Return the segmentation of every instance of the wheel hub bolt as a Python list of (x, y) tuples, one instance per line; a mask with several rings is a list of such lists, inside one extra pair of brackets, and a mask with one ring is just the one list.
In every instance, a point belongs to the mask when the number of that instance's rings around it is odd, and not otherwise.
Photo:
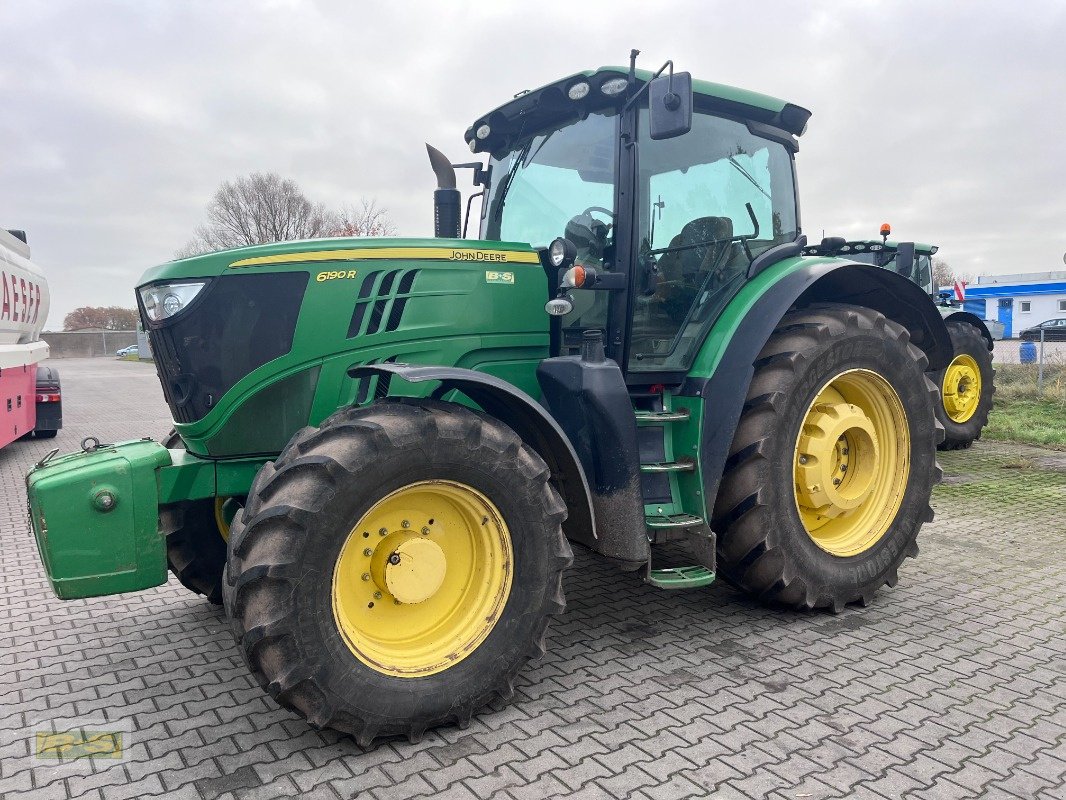
[(386, 528), (382, 527), (383, 528), (380, 528), (378, 532), (380, 536), (386, 536), (388, 532)]
[(361, 577), (362, 581), (370, 581), (371, 577), (372, 576), (368, 573), (363, 573)]
[(381, 599), (383, 594), (379, 591), (375, 591), (373, 595), (374, 599)]
[(400, 555), (397, 553), (392, 553), (389, 557), (389, 563), (393, 565), (398, 565), (400, 562)]
[(403, 520), (401, 523), (401, 527), (405, 529), (410, 528), (410, 522), (407, 520)]
[(420, 532), (424, 535), (428, 535), (430, 532), (430, 528), (428, 527), (423, 527)]
[(374, 551), (370, 548), (365, 548), (363, 552), (364, 556), (368, 557), (372, 556), (373, 552)]
[(808, 463), (808, 457), (805, 455), (801, 455), (799, 459), (799, 464), (804, 465)]

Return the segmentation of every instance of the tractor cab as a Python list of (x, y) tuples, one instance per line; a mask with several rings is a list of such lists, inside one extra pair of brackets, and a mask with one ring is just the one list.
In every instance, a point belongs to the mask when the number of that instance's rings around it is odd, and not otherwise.
[[(528, 242), (543, 249), (561, 239), (547, 263), (551, 299), (553, 356), (577, 352), (585, 330), (604, 330), (608, 356), (624, 368), (628, 384), (680, 382), (719, 315), (757, 269), (799, 252), (800, 230), (793, 157), (810, 113), (802, 108), (767, 96), (674, 74), (610, 67), (572, 75), (519, 97), (477, 119), (465, 135), (471, 150), (490, 159), (480, 226), (481, 240)], [(662, 124), (674, 111), (682, 115), (682, 124)]]
[(860, 263), (870, 264), (891, 270), (920, 286), (937, 302), (941, 302), (940, 293), (933, 278), (932, 257), (939, 250), (938, 246), (917, 242), (898, 242), (887, 239), (890, 230), (883, 226), (882, 241), (872, 240), (860, 240), (848, 241), (841, 238), (824, 239), (820, 244), (804, 248), (804, 255), (815, 255), (844, 257)]

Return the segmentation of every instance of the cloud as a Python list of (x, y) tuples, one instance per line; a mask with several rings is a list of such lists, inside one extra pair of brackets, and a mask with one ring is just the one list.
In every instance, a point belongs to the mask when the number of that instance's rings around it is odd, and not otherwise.
[(804, 226), (808, 234), (874, 235), (881, 221), (891, 221), (899, 237), (939, 243), (942, 256), (967, 273), (1029, 271), (1059, 268), (1066, 245), (1066, 155), (1060, 141), (1066, 114), (1065, 6), (1051, 2), (1009, 6), (992, 3), (890, 3), (560, 2), (535, 3), (163, 2), (6, 4), (0, 8), (0, 225), (27, 228), (35, 258), (48, 272), (53, 294), (53, 327), (76, 305), (131, 303), (133, 286), (144, 269), (169, 258), (203, 218), (203, 208), (221, 180), (256, 170), (273, 170), (296, 180), (312, 199), (337, 206), (368, 195), (389, 208), (403, 235), (430, 235), (432, 178), (422, 143), (427, 140), (458, 160), (467, 156), (461, 134), (478, 114), (527, 89), (577, 70), (626, 61), (630, 47), (643, 48), (642, 64), (657, 65), (668, 58), (694, 75), (787, 98), (815, 112), (798, 158)]

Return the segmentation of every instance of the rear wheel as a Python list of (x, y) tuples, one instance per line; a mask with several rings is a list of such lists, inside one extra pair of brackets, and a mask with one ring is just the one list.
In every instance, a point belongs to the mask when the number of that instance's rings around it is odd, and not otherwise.
[[(230, 497), (218, 497), (167, 505), (160, 508), (160, 525), (165, 537), (168, 566), (182, 585), (195, 593), (205, 595), (210, 603), (222, 604), (222, 577), (226, 556), (226, 541), (229, 536), (231, 522), (242, 502), (242, 498)], [(173, 429), (161, 442), (169, 449), (184, 449), (184, 443)]]
[(894, 584), (902, 559), (917, 554), (916, 536), (922, 524), (933, 519), (929, 502), (932, 485), (940, 479), (934, 451), (942, 432), (934, 417), (935, 387), (925, 376), (926, 356), (909, 342), (908, 331), (876, 312), (862, 307), (830, 304), (788, 313), (761, 351), (714, 508), (714, 527), (719, 535), (720, 568), (727, 578), (762, 599), (795, 607), (841, 609), (849, 602), (870, 600), (881, 584)]
[(943, 451), (969, 448), (979, 437), (987, 422), (992, 405), (994, 371), (991, 353), (983, 336), (974, 326), (963, 322), (948, 322), (947, 326), (953, 345), (954, 358), (947, 368), (937, 373), (934, 380), (940, 387), (942, 401), (937, 406), (937, 416), (945, 430), (945, 439), (939, 446)]
[(548, 482), (549, 472), (542, 459), (501, 422), (453, 404), (413, 400), (340, 411), (321, 425), (298, 433), (275, 462), (265, 465), (253, 484), (248, 503), (233, 522), (224, 598), (237, 640), (254, 675), (275, 700), (305, 717), (312, 725), (347, 731), (365, 746), (376, 737), (400, 734), (417, 740), (426, 728), (450, 722), (467, 723), (475, 711), (496, 696), (510, 697), (513, 677), (530, 658), (542, 655), (549, 617), (564, 611), (561, 575), (573, 558), (561, 529), (566, 507)]

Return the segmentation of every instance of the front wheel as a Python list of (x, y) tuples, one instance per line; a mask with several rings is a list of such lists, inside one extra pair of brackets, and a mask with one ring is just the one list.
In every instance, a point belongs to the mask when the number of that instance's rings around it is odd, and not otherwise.
[(994, 371), (991, 353), (983, 336), (974, 326), (964, 322), (948, 322), (947, 327), (953, 346), (953, 359), (946, 368), (935, 375), (934, 380), (941, 388), (941, 401), (937, 406), (937, 416), (945, 430), (945, 440), (938, 446), (943, 450), (968, 449), (979, 436), (987, 423), (992, 404)]
[(937, 391), (925, 374), (926, 356), (909, 342), (908, 331), (871, 309), (837, 304), (827, 304), (788, 313), (760, 352), (715, 505), (712, 523), (719, 536), (719, 564), (724, 576), (761, 599), (794, 607), (842, 609), (848, 602), (868, 602), (882, 584), (894, 585), (902, 559), (917, 554), (916, 538), (922, 523), (931, 520), (930, 494), (941, 473), (935, 462), (936, 446), (943, 433), (933, 414)]
[[(226, 555), (226, 541), (229, 535), (232, 520), (244, 499), (230, 496), (186, 501), (162, 506), (159, 512), (160, 527), (165, 539), (168, 567), (184, 587), (197, 594), (204, 595), (211, 604), (222, 604), (222, 577)], [(184, 443), (176, 431), (172, 430), (162, 440), (162, 444), (169, 449), (184, 449)]]
[(375, 737), (402, 734), (416, 741), (428, 727), (454, 722), (464, 725), (479, 708), (497, 696), (509, 698), (514, 676), (531, 657), (542, 655), (549, 618), (564, 611), (561, 576), (573, 557), (561, 529), (566, 507), (549, 482), (549, 471), (542, 459), (501, 422), (456, 405), (431, 401), (389, 402), (338, 412), (321, 425), (298, 433), (275, 462), (266, 464), (255, 479), (246, 508), (234, 520), (224, 586), (225, 606), (243, 654), (254, 675), (276, 701), (304, 716), (312, 725), (345, 731), (367, 746)]

